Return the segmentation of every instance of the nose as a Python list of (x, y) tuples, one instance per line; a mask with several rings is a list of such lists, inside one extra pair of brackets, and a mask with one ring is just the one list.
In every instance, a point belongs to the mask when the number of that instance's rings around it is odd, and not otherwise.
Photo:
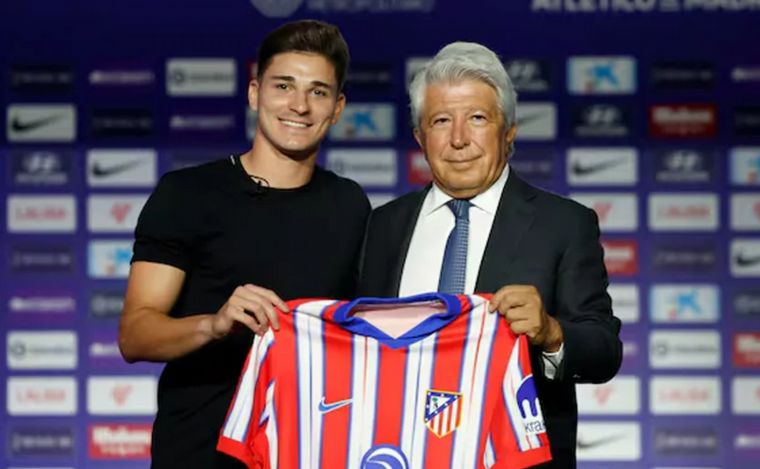
[(296, 91), (291, 94), (289, 105), (290, 109), (297, 113), (301, 115), (308, 113), (309, 109), (309, 104), (306, 92)]
[(452, 123), (450, 139), (450, 144), (457, 149), (462, 149), (470, 144), (470, 137), (469, 128), (466, 123), (465, 119), (456, 118)]

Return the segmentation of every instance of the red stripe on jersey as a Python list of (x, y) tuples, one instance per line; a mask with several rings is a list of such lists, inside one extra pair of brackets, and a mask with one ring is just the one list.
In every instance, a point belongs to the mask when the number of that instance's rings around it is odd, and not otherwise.
[(376, 406), (378, 417), (375, 422), (374, 445), (385, 444), (400, 446), (400, 438), (404, 400), (404, 386), (406, 375), (407, 349), (393, 349), (385, 345), (380, 345), (378, 370), (378, 389)]
[[(347, 400), (352, 398), (352, 335), (332, 322), (324, 321), (324, 364), (325, 368), (324, 383), (325, 390), (324, 403), (329, 404)], [(344, 406), (323, 414), (323, 430), (320, 467), (329, 468), (342, 468), (347, 467), (347, 463), (350, 420), (351, 404)], [(331, 317), (339, 305), (334, 305), (327, 309), (323, 317)]]
[[(280, 469), (298, 469), (299, 450), (299, 425), (306, 424), (299, 421), (298, 406), (299, 399), (298, 386), (298, 373), (292, 371), (298, 369), (296, 339), (294, 325), (294, 319), (292, 314), (279, 314), (281, 328), (275, 338), (276, 345), (280, 353), (270, 355), (276, 375), (276, 390), (274, 400), (274, 406), (276, 410), (279, 437), (278, 442), (278, 463)], [(296, 425), (289, 424), (292, 422), (300, 422)]]
[[(459, 296), (464, 312), (445, 328), (439, 331), (435, 346), (432, 381), (431, 385), (433, 390), (449, 392), (456, 392), (460, 390), (462, 363), (464, 358), (465, 342), (470, 317), (469, 310), (470, 304), (467, 296)], [(436, 469), (450, 466), (454, 440), (457, 430), (441, 438), (437, 437), (432, 431), (428, 430), (426, 438), (426, 449), (425, 468)], [(449, 419), (459, 417), (450, 412)], [(464, 399), (460, 397), (459, 407), (464, 404)], [(443, 427), (447, 425), (451, 420), (443, 422)]]
[[(482, 410), (484, 416), (493, 416), (489, 419), (482, 418), (478, 444), (477, 461), (483, 461), (487, 439), (490, 432), (497, 461), (504, 457), (508, 458), (519, 450), (510, 426), (510, 421), (504, 402), (502, 384), (506, 373), (514, 342), (515, 336), (503, 318), (497, 318), (497, 324), (490, 354), (490, 359), (485, 383), (486, 389)], [(505, 456), (502, 440), (507, 440), (508, 452)]]

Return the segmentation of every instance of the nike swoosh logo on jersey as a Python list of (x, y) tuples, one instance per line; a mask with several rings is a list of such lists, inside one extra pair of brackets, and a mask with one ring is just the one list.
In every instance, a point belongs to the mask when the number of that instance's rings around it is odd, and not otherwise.
[(350, 405), (353, 399), (348, 399), (337, 401), (327, 404), (323, 396), (319, 404), (318, 409), (321, 413), (328, 413), (343, 407)]
[(572, 168), (573, 172), (578, 175), (586, 175), (606, 169), (616, 166), (623, 162), (620, 160), (609, 160), (611, 161), (600, 162), (600, 163), (584, 165), (578, 162), (577, 161), (573, 163)]
[(34, 120), (22, 121), (18, 116), (14, 116), (11, 122), (11, 127), (13, 131), (18, 132), (28, 132), (47, 125), (60, 119), (64, 116), (61, 115), (54, 115)]
[(735, 257), (736, 264), (741, 267), (749, 267), (754, 265), (760, 263), (760, 256), (750, 257), (740, 253)]
[(577, 442), (577, 449), (581, 450), (585, 450), (594, 448), (623, 438), (623, 435), (612, 435), (605, 437), (594, 440), (587, 441), (579, 438)]
[(92, 167), (92, 174), (97, 177), (106, 177), (126, 171), (135, 167), (142, 162), (138, 160), (136, 160), (116, 165), (104, 167), (99, 162), (95, 162)]

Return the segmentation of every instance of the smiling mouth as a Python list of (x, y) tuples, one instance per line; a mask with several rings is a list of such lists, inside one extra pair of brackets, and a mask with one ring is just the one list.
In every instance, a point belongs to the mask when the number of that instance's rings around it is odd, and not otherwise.
[(299, 129), (303, 129), (307, 128), (311, 126), (311, 124), (284, 119), (279, 119), (282, 124), (288, 127)]

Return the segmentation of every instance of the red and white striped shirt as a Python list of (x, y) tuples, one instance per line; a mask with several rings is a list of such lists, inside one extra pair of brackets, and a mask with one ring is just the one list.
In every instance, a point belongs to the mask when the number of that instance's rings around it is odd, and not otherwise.
[[(281, 329), (255, 338), (219, 438), (218, 449), (243, 461), (249, 468), (286, 469), (368, 469), (372, 468), (415, 469), (524, 468), (552, 459), (533, 380), (526, 338), (515, 336), (500, 315), (487, 313), (489, 295), (446, 295), (434, 293), (399, 299), (361, 298), (353, 301), (303, 300), (290, 302), (291, 314), (278, 313)], [(377, 326), (390, 305), (430, 305), (438, 309), (396, 337)]]

